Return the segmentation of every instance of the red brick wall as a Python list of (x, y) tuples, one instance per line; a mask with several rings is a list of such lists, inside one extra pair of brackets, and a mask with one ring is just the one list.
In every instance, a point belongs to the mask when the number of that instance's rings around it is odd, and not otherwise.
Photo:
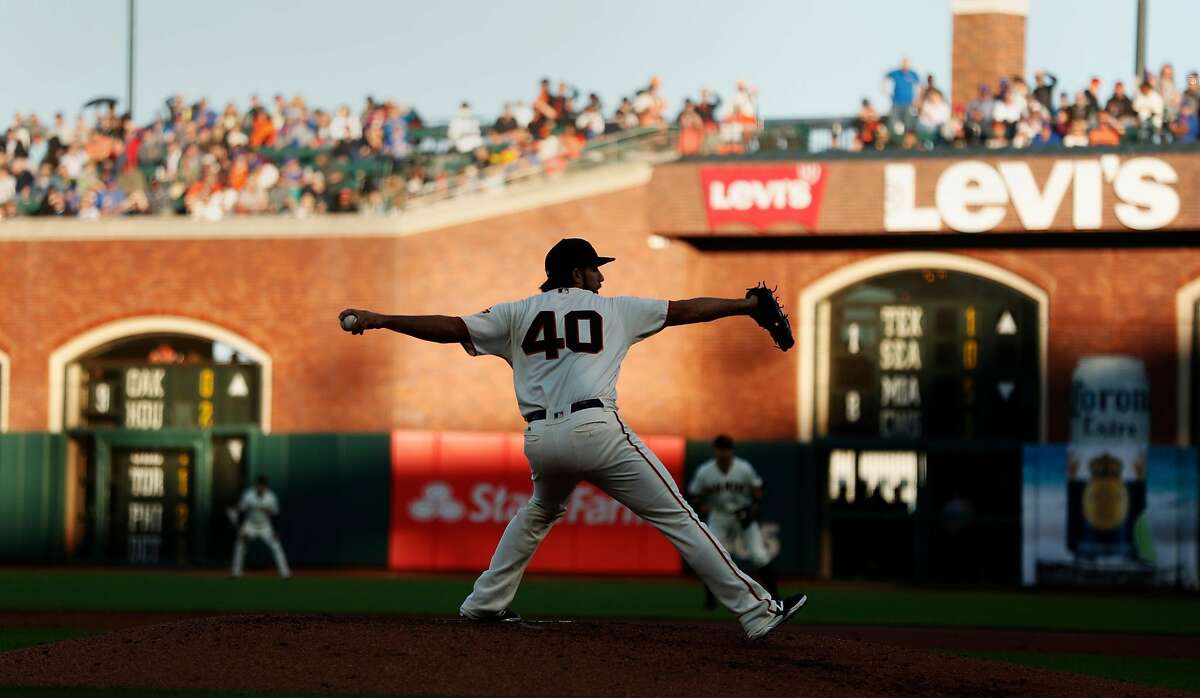
[[(670, 193), (651, 195), (653, 184), (419, 235), (403, 237), (57, 242), (0, 242), (0, 346), (12, 356), (11, 430), (45, 430), (48, 405), (47, 363), (50, 352), (82, 332), (119, 318), (168, 313), (209, 321), (247, 337), (271, 354), (274, 361), (273, 428), (278, 431), (351, 431), (402, 428), (509, 430), (520, 428), (508, 367), (496, 358), (471, 359), (457, 346), (434, 345), (383, 332), (353, 338), (337, 329), (336, 312), (355, 305), (395, 312), (464, 314), (536, 291), (545, 250), (561, 236), (585, 236), (618, 261), (606, 269), (605, 293), (664, 297), (733, 296), (761, 278), (778, 284), (781, 297), (793, 311), (803, 287), (847, 264), (881, 252), (854, 250), (819, 252), (698, 252), (678, 240), (664, 250), (653, 250), (645, 243)], [(1200, 249), (1038, 249), (953, 252), (984, 260), (1026, 278), (1049, 294), (1049, 421), (1051, 438), (1065, 438), (1069, 376), (1080, 355), (1099, 352), (1129, 353), (1146, 358), (1153, 392), (1153, 434), (1156, 441), (1173, 441), (1175, 421), (1175, 296), (1180, 287), (1200, 276)], [(619, 386), (622, 410), (636, 430), (704, 438), (723, 430), (744, 438), (792, 438), (796, 435), (797, 353), (771, 350), (768, 337), (744, 317), (702, 326), (672, 328), (631, 350)]]
[(953, 22), (952, 74), (952, 104), (965, 105), (975, 97), (981, 84), (989, 85), (995, 95), (999, 79), (1025, 75), (1026, 29), (1026, 17), (1014, 14), (978, 13), (974, 14), (955, 14)]

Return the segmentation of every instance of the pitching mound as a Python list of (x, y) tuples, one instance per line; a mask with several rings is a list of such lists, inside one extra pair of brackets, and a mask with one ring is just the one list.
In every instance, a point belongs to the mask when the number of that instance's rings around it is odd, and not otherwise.
[(736, 623), (566, 622), (482, 625), (455, 620), (368, 617), (251, 615), (201, 618), (137, 627), (0, 654), (0, 685), (178, 688), (522, 696), (672, 695), (700, 696), (829, 694), (994, 695), (1150, 695), (1168, 692), (1090, 678), (801, 632), (787, 626), (762, 643), (744, 641)]

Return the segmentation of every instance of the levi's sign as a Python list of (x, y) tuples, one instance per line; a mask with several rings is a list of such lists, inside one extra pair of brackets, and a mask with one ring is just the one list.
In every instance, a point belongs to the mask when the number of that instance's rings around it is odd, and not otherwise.
[[(933, 205), (917, 203), (918, 171), (912, 163), (885, 164), (884, 229), (890, 232), (927, 232), (945, 229), (968, 233), (986, 232), (997, 228), (1012, 209), (1024, 231), (1048, 231), (1064, 205), (1069, 206), (1071, 230), (1100, 230), (1106, 210), (1110, 210), (1120, 224), (1132, 230), (1156, 230), (1170, 225), (1180, 213), (1181, 200), (1174, 186), (1179, 176), (1170, 164), (1155, 157), (1137, 157), (1123, 161), (1118, 155), (1108, 154), (1096, 158), (1055, 160), (1044, 182), (1038, 184), (1027, 161), (1009, 160), (992, 164), (975, 160), (960, 161), (946, 168), (937, 176)], [(1105, 185), (1111, 185), (1111, 196), (1105, 193)]]
[(709, 227), (714, 230), (723, 225), (738, 224), (764, 230), (779, 224), (798, 224), (810, 230), (815, 230), (826, 181), (826, 167), (818, 163), (805, 163), (797, 165), (771, 166), (707, 166), (699, 168)]

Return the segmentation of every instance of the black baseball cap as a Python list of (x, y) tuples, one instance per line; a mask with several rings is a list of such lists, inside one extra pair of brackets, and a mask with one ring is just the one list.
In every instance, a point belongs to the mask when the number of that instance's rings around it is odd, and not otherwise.
[(561, 240), (550, 249), (545, 258), (545, 270), (548, 278), (568, 272), (577, 268), (597, 267), (612, 262), (616, 258), (599, 256), (592, 245), (586, 240), (579, 238), (569, 238)]

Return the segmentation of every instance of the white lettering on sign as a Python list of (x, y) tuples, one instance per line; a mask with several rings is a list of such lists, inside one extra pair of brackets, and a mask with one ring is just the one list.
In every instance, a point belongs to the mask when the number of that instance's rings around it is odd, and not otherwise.
[(922, 365), (919, 342), (914, 339), (885, 339), (880, 342), (880, 369), (886, 371), (898, 371), (919, 370)]
[(920, 410), (895, 409), (881, 409), (880, 414), (880, 435), (886, 437), (919, 438), (922, 432), (922, 416)]
[(711, 182), (709, 190), (709, 207), (715, 210), (724, 211), (730, 210), (743, 211), (753, 208), (761, 210), (806, 209), (812, 204), (811, 184), (803, 179), (773, 179), (764, 181), (754, 180), (735, 180), (728, 183), (717, 181)]
[[(412, 519), (421, 523), (438, 521), (452, 523), (464, 520), (469, 523), (495, 524), (508, 522), (529, 501), (529, 491), (513, 491), (501, 484), (482, 482), (471, 487), (468, 499), (469, 505), (459, 501), (454, 495), (451, 485), (445, 482), (436, 481), (426, 484), (419, 499), (409, 502), (408, 511)], [(582, 484), (571, 493), (563, 519), (566, 523), (590, 526), (616, 525), (629, 526), (642, 525), (641, 520), (631, 511), (591, 485)]]
[(164, 473), (160, 467), (130, 467), (129, 473), (131, 488), (131, 497), (162, 497), (164, 493)]
[(128, 512), (128, 532), (133, 533), (158, 533), (162, 531), (162, 519), (163, 505), (159, 503), (130, 502)]
[(922, 328), (923, 308), (919, 306), (893, 306), (885, 305), (880, 308), (880, 316), (884, 324), (884, 337), (895, 337), (906, 338), (922, 336)]
[(155, 563), (159, 561), (161, 542), (161, 537), (157, 535), (128, 535), (127, 550), (128, 561), (132, 563)]
[(913, 375), (883, 375), (881, 379), (881, 405), (885, 407), (916, 407), (921, 405), (920, 386), (918, 378)]
[(1028, 162), (1007, 161), (994, 166), (981, 161), (964, 161), (950, 165), (939, 176), (935, 188), (934, 206), (916, 206), (917, 172), (912, 164), (885, 164), (884, 229), (893, 232), (939, 231), (944, 226), (955, 231), (973, 233), (989, 231), (1001, 223), (1011, 206), (1025, 231), (1049, 230), (1060, 209), (1069, 185), (1072, 190), (1072, 224), (1074, 230), (1097, 230), (1102, 224), (1104, 206), (1103, 183), (1110, 180), (1116, 200), (1112, 204), (1113, 214), (1122, 225), (1135, 230), (1155, 230), (1169, 225), (1180, 213), (1180, 196), (1172, 185), (1178, 183), (1178, 174), (1169, 163), (1154, 157), (1139, 157), (1122, 162), (1108, 154), (1104, 158), (1055, 161), (1043, 186), (1037, 185)]
[(155, 400), (127, 400), (125, 407), (125, 427), (129, 429), (148, 430), (162, 429), (164, 422), (164, 402)]
[(164, 383), (166, 370), (161, 368), (133, 368), (127, 370), (125, 376), (125, 397), (130, 398), (156, 398), (161, 399), (165, 397), (165, 390)]

